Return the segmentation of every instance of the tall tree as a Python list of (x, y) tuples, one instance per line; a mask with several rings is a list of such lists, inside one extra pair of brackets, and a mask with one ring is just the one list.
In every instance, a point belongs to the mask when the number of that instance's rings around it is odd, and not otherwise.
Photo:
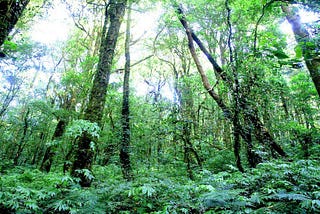
[[(112, 0), (106, 5), (105, 12), (105, 18), (101, 42), (100, 55), (97, 70), (94, 76), (93, 84), (89, 99), (89, 102), (84, 114), (84, 119), (88, 120), (93, 123), (97, 123), (101, 128), (104, 107), (105, 103), (108, 84), (117, 41), (121, 24), (124, 14), (127, 1), (125, 0)], [(76, 153), (72, 168), (72, 175), (81, 179), (80, 183), (83, 187), (91, 185), (92, 179), (86, 175), (86, 170), (91, 170), (93, 159), (93, 151), (91, 147), (91, 142), (96, 140), (88, 132), (84, 132), (80, 138), (78, 139)], [(106, 31), (108, 18), (110, 21), (107, 34)]]
[(302, 52), (306, 65), (319, 96), (320, 98), (320, 63), (319, 50), (319, 45), (315, 39), (313, 38), (305, 27), (301, 22), (301, 17), (300, 17), (298, 8), (291, 5), (282, 5), (281, 7), (286, 16), (286, 18), (291, 25), (296, 40), (298, 44), (301, 48)]
[[(212, 65), (216, 73), (229, 87), (232, 92), (233, 90), (233, 80), (227, 74), (218, 64), (213, 57), (208, 51), (202, 42), (192, 30), (188, 25), (186, 18), (181, 7), (176, 5), (176, 9), (179, 16), (179, 19), (186, 31), (189, 42), (189, 48), (198, 70), (202, 79), (203, 84), (206, 89), (210, 95), (216, 102), (223, 112), (226, 118), (233, 121), (234, 116), (234, 112), (227, 106), (222, 98), (219, 94), (215, 92), (214, 87), (212, 87), (198, 58), (193, 44), (193, 40), (196, 43)], [(254, 134), (256, 138), (260, 143), (265, 144), (275, 151), (280, 155), (284, 157), (286, 156), (286, 154), (280, 145), (279, 146), (258, 116), (257, 109), (253, 108), (248, 102), (244, 96), (239, 102), (240, 107), (241, 105), (241, 111), (254, 127)], [(256, 166), (260, 162), (260, 158), (252, 149), (252, 143), (251, 134), (249, 131), (251, 125), (246, 123), (243, 128), (242, 126), (239, 131), (241, 136), (247, 144), (248, 161), (252, 167)]]
[(126, 180), (132, 180), (133, 176), (130, 161), (130, 108), (129, 101), (130, 89), (129, 85), (130, 75), (130, 38), (131, 12), (130, 5), (127, 14), (126, 32), (125, 45), (125, 67), (123, 85), (123, 92), (122, 115), (122, 141), (120, 149), (120, 160), (122, 168), (123, 176)]
[(233, 49), (231, 44), (232, 42), (231, 40), (233, 35), (232, 34), (232, 27), (230, 17), (231, 19), (231, 10), (229, 6), (229, 1), (227, 0), (225, 1), (225, 5), (227, 12), (227, 22), (228, 26), (229, 34), (227, 42), (227, 45), (229, 49), (229, 60), (231, 68), (233, 74), (234, 84), (233, 91), (234, 103), (234, 107), (233, 126), (234, 132), (233, 130), (234, 140), (234, 153), (236, 160), (236, 164), (239, 170), (239, 171), (244, 172), (244, 170), (241, 163), (240, 150), (240, 135), (241, 127), (239, 119), (240, 107), (239, 105), (240, 97), (239, 91), (240, 87), (238, 73), (234, 60)]
[[(40, 169), (41, 171), (50, 172), (50, 171), (55, 153), (53, 150), (53, 146), (50, 145), (46, 148), (44, 156), (41, 163)], [(56, 140), (56, 139), (61, 137), (63, 135), (67, 122), (63, 119), (59, 119), (59, 120), (56, 126), (55, 131), (52, 137), (52, 141)]]
[(14, 165), (18, 165), (19, 163), (19, 159), (24, 149), (28, 135), (29, 125), (29, 118), (30, 110), (31, 109), (27, 108), (23, 119), (23, 133), (21, 138), (18, 144), (18, 146), (16, 154), (14, 158)]
[(3, 46), (2, 45), (17, 22), (21, 16), (23, 12), (30, 0), (1, 0), (0, 3), (0, 46)]

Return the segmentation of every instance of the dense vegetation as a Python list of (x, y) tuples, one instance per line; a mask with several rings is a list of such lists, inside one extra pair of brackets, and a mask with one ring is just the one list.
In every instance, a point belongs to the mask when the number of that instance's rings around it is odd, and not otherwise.
[[(319, 111), (320, 99), (320, 7), (317, 0), (302, 1), (278, 0), (263, 1), (259, 0), (137, 1), (116, 0), (102, 1), (5, 0), (0, 2), (0, 131), (0, 175), (0, 213), (320, 213), (320, 116)], [(49, 34), (37, 40), (38, 28), (43, 22), (47, 29), (60, 15), (61, 21), (51, 33), (60, 32), (68, 33), (63, 39), (51, 38)], [(281, 28), (289, 25), (293, 28), (289, 33)], [(302, 16), (314, 17), (313, 21), (306, 22)]]

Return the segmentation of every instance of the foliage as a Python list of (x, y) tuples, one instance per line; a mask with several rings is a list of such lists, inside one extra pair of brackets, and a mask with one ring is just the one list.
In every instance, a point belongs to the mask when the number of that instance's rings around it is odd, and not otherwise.
[[(17, 26), (21, 29), (0, 48), (0, 77), (3, 83), (0, 92), (0, 159), (0, 213), (232, 213), (320, 213), (320, 167), (319, 163), (320, 147), (319, 98), (303, 60), (303, 45), (295, 44), (279, 27), (283, 20), (280, 6), (285, 1), (238, 0), (229, 1), (219, 0), (179, 1), (185, 11), (187, 21), (210, 54), (220, 64), (227, 81), (217, 74), (196, 45), (197, 54), (214, 90), (231, 113), (231, 120), (237, 109), (241, 110), (237, 119), (242, 129), (239, 154), (245, 173), (240, 173), (236, 167), (234, 149), (236, 130), (233, 121), (228, 121), (218, 103), (211, 98), (203, 87), (195, 65), (189, 52), (187, 39), (174, 10), (172, 1), (143, 1), (133, 1), (131, 51), (132, 61), (130, 90), (130, 147), (128, 152), (134, 176), (133, 180), (128, 182), (123, 179), (119, 157), (122, 138), (121, 116), (123, 65), (123, 32), (120, 35), (110, 77), (102, 75), (100, 81), (108, 81), (106, 100), (100, 100), (104, 108), (100, 126), (83, 118), (89, 104), (94, 75), (100, 62), (99, 56), (105, 1), (64, 1), (75, 25), (65, 43), (41, 44), (31, 41), (28, 33), (29, 25), (21, 21)], [(90, 151), (90, 164), (74, 171), (92, 181), (91, 187), (81, 188), (79, 179), (69, 176), (68, 171), (76, 154)], [(314, 49), (313, 56), (318, 54), (319, 27), (316, 22), (305, 24), (313, 37), (306, 45)], [(42, 16), (34, 16), (34, 12), (43, 1), (38, 0), (31, 4), (26, 12), (26, 20), (35, 18), (35, 25)], [(249, 168), (249, 149), (260, 155), (261, 161), (256, 168)], [(139, 16), (144, 26), (157, 13), (160, 18), (145, 33), (135, 27), (140, 25)], [(270, 146), (268, 133), (287, 155), (280, 158)], [(85, 132), (94, 138), (89, 147), (75, 143)], [(286, 1), (299, 2), (314, 12), (318, 11), (317, 1)], [(44, 161), (52, 171), (46, 173), (38, 171)], [(236, 95), (236, 77), (239, 84), (239, 90)], [(231, 8), (228, 21), (226, 6)], [(234, 62), (230, 57), (232, 51)]]
[(140, 177), (132, 182), (127, 182), (121, 179), (121, 168), (112, 164), (107, 167), (95, 166), (94, 170), (97, 178), (92, 187), (83, 189), (77, 184), (77, 180), (57, 172), (45, 174), (37, 170), (24, 167), (17, 167), (6, 171), (6, 175), (1, 178), (0, 208), (8, 212), (25, 213), (84, 213), (88, 212), (101, 213), (126, 213), (130, 212), (139, 213), (231, 213), (235, 212), (242, 213), (286, 213), (290, 212), (299, 213), (315, 213), (320, 211), (319, 178), (320, 167), (317, 161), (303, 160), (299, 161), (289, 162), (280, 161), (261, 164), (256, 168), (244, 174), (230, 171), (213, 174), (206, 170), (199, 171), (196, 180), (192, 181), (183, 176), (176, 176), (178, 172), (173, 170), (169, 171), (164, 169), (157, 170), (139, 171)]
[(66, 130), (66, 136), (75, 138), (80, 136), (84, 133), (82, 132), (87, 132), (91, 135), (98, 138), (100, 129), (98, 125), (89, 121), (79, 119), (81, 120), (75, 120), (70, 123)]

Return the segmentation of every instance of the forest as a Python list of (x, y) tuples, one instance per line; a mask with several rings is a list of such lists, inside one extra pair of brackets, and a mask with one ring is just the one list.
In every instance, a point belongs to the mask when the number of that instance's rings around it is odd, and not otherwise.
[(184, 214), (203, 213), (320, 213), (320, 0), (88, 0), (0, 0), (0, 186), (0, 213), (43, 213), (82, 214), (123, 213)]

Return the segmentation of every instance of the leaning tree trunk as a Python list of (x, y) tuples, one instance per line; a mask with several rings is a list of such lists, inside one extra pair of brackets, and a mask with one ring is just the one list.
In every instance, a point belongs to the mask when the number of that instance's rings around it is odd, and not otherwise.
[(130, 28), (131, 10), (129, 6), (127, 17), (126, 31), (125, 46), (125, 60), (126, 58), (123, 86), (123, 93), (122, 116), (122, 141), (120, 149), (120, 160), (124, 179), (128, 180), (129, 181), (133, 179), (133, 175), (130, 160), (130, 115), (129, 96), (130, 90), (129, 86), (130, 72)]
[[(185, 28), (188, 39), (190, 52), (195, 63), (198, 71), (201, 77), (203, 84), (205, 88), (209, 94), (216, 102), (223, 112), (225, 117), (229, 120), (233, 122), (234, 114), (224, 102), (220, 96), (216, 93), (214, 89), (211, 85), (205, 73), (198, 57), (196, 53), (193, 41), (195, 41), (201, 50), (205, 55), (213, 67), (216, 72), (226, 84), (230, 87), (232, 87), (231, 80), (213, 58), (211, 54), (209, 53), (200, 40), (193, 32), (189, 27), (182, 9), (180, 6), (176, 7), (179, 19), (184, 28)], [(266, 143), (281, 156), (285, 157), (287, 155), (280, 146), (275, 141), (269, 132), (259, 118), (255, 111), (249, 106), (245, 109), (242, 110), (243, 114), (248, 118), (253, 125), (255, 130), (254, 134), (259, 142)], [(250, 134), (245, 132), (249, 130), (247, 126), (243, 127), (239, 127), (239, 131), (241, 136), (247, 144), (248, 153), (250, 153), (250, 157), (249, 161), (251, 166), (256, 166), (261, 159), (252, 149), (252, 143)], [(238, 101), (240, 106), (247, 106), (246, 99)], [(247, 111), (248, 108), (251, 111)]]
[(315, 43), (317, 42), (312, 42), (312, 40), (311, 36), (305, 27), (301, 24), (301, 20), (299, 15), (298, 13), (298, 9), (292, 6), (284, 5), (281, 6), (283, 12), (284, 12), (289, 23), (291, 24), (294, 35), (297, 42), (301, 47), (302, 49), (302, 54), (304, 58), (306, 65), (319, 96), (320, 98), (320, 63), (319, 50), (316, 50), (320, 47)]
[[(208, 78), (205, 73), (203, 68), (197, 55), (196, 52), (193, 42), (191, 30), (188, 26), (188, 25), (184, 17), (180, 17), (181, 22), (185, 28), (188, 39), (188, 43), (190, 52), (195, 63), (198, 71), (201, 77), (203, 84), (205, 88), (213, 99), (214, 99), (223, 112), (225, 117), (230, 120), (233, 120), (234, 116), (234, 115), (230, 110), (224, 103), (220, 96), (215, 92), (213, 87), (210, 84)], [(242, 166), (240, 170), (241, 171), (243, 171)], [(240, 134), (240, 130), (238, 133)], [(179, 10), (181, 10), (180, 7)], [(238, 126), (237, 126), (237, 127), (241, 128)], [(182, 10), (181, 13), (182, 15)], [(239, 161), (237, 164), (238, 165)]]
[(2, 45), (7, 38), (10, 32), (14, 27), (17, 22), (21, 16), (23, 12), (30, 0), (18, 0), (20, 1), (12, 0), (1, 0), (0, 3), (0, 46)]
[[(106, 29), (107, 19), (108, 15), (111, 21), (106, 36), (102, 35), (99, 61), (97, 70), (95, 74), (92, 89), (90, 94), (88, 106), (84, 114), (85, 119), (98, 124), (101, 128), (104, 107), (106, 98), (107, 86), (108, 86), (111, 69), (115, 51), (116, 43), (118, 39), (121, 24), (124, 14), (127, 0), (115, 1), (113, 0), (109, 2), (110, 8), (106, 7), (106, 17), (104, 25), (104, 29)], [(90, 186), (92, 181), (91, 176), (86, 176), (89, 169), (90, 172), (93, 160), (93, 151), (90, 145), (93, 142), (97, 140), (87, 132), (84, 132), (77, 142), (77, 147), (75, 155), (75, 159), (72, 166), (71, 174), (76, 177), (80, 178), (80, 182), (81, 186), (86, 187)]]

